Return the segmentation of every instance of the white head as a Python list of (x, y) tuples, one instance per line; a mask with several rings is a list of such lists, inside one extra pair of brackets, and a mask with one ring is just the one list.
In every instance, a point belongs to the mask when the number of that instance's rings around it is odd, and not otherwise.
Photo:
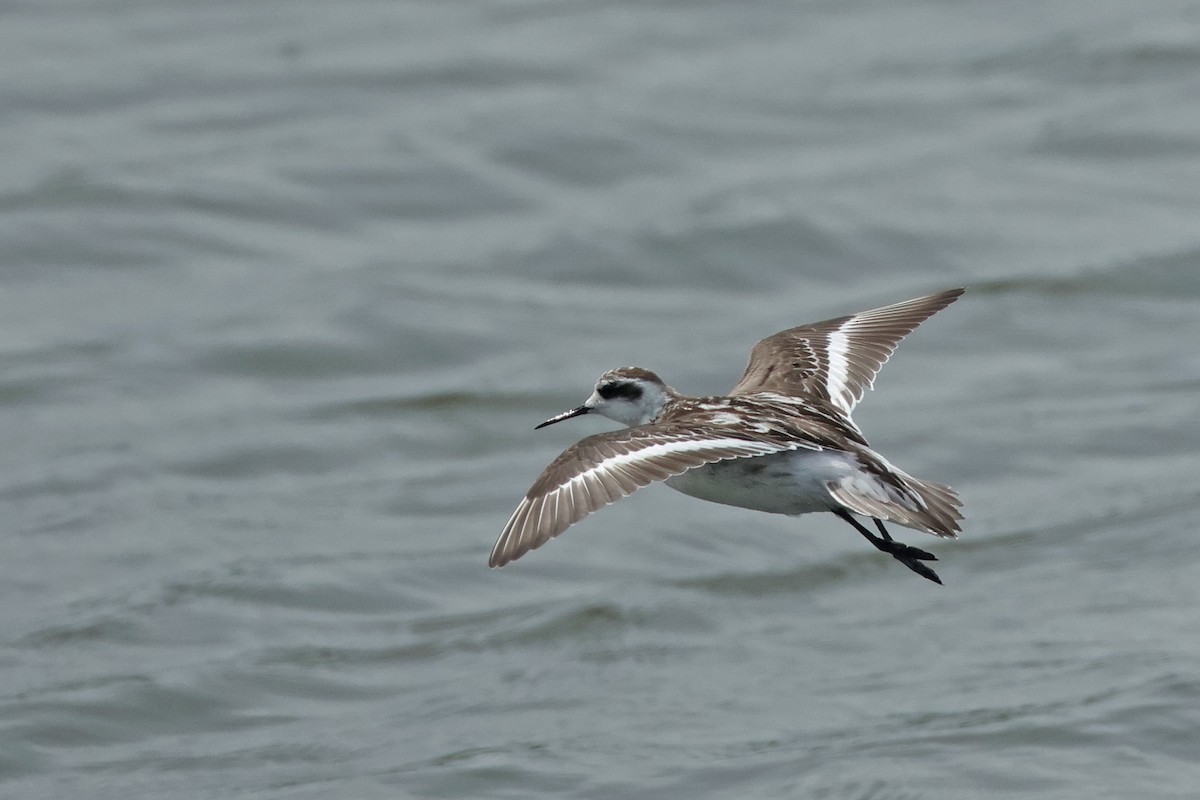
[(539, 428), (588, 413), (596, 413), (628, 426), (645, 424), (658, 418), (668, 400), (679, 395), (675, 390), (668, 386), (654, 373), (637, 367), (623, 367), (608, 371), (599, 378), (592, 394), (583, 405), (560, 414), (535, 427)]

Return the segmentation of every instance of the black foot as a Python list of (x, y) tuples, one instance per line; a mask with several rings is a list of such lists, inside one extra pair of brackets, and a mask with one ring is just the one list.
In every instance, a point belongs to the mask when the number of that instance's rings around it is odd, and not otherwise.
[(934, 571), (920, 561), (937, 561), (936, 556), (924, 550), (894, 541), (879, 519), (874, 520), (881, 536), (874, 535), (843, 509), (833, 512), (852, 525), (879, 550), (889, 554), (913, 571), (925, 578), (941, 585), (942, 581)]
[(935, 556), (920, 549), (892, 541), (893, 542), (883, 542), (884, 546), (878, 547), (884, 552), (890, 553), (893, 557), (918, 574), (938, 584), (943, 584), (938, 575), (921, 561), (937, 560)]

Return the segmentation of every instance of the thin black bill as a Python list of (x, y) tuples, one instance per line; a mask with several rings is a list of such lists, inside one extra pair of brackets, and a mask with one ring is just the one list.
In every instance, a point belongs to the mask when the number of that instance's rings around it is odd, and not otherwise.
[(557, 415), (543, 422), (535, 427), (536, 430), (561, 421), (589, 413), (590, 408), (584, 405), (575, 408)]

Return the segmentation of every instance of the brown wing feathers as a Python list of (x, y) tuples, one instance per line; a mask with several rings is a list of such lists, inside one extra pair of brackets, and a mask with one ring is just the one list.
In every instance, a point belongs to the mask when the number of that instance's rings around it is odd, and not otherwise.
[(551, 463), (534, 483), (507, 523), (492, 552), (489, 565), (501, 566), (558, 535), (588, 514), (653, 482), (663, 480), (697, 466), (722, 460), (768, 454), (796, 448), (798, 444), (762, 439), (740, 438), (726, 430), (678, 429), (642, 426), (587, 437), (565, 451)]

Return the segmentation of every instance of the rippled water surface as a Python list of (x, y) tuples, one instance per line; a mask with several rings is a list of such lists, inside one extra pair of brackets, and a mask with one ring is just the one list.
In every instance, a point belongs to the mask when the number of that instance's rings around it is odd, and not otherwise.
[[(1193, 798), (1200, 787), (1200, 577), (1200, 5), (1194, 2), (567, 2), (51, 2), (0, 7), (0, 486), (5, 556), (0, 598), (0, 796), (28, 798), (964, 798)], [(688, 393), (723, 393), (739, 376), (751, 343), (775, 330), (958, 285), (970, 291), (906, 342), (855, 416), (874, 444), (903, 469), (959, 488), (969, 517), (959, 542), (903, 537), (937, 552), (945, 588), (918, 579), (828, 515), (792, 519), (715, 506), (655, 486), (582, 522), (565, 536), (499, 572), (485, 567), (496, 534), (539, 469), (570, 442), (611, 425), (590, 417), (534, 433), (533, 424), (582, 401), (603, 369), (640, 363)]]

